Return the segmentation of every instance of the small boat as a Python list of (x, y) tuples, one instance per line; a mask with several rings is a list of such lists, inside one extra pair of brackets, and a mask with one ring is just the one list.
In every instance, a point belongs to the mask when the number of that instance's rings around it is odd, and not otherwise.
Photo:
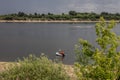
[(63, 55), (58, 52), (56, 52), (56, 56), (61, 56)]

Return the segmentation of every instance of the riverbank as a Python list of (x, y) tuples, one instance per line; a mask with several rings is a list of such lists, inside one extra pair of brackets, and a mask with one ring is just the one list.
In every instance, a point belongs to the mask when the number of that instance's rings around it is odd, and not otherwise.
[[(19, 23), (96, 23), (100, 21), (83, 21), (69, 20), (53, 20), (55, 21), (51, 20), (50, 21), (48, 20), (42, 20), (44, 21), (40, 20), (0, 20), (1, 23), (4, 22)], [(120, 23), (119, 19), (117, 22), (117, 20), (114, 22)], [(105, 22), (109, 22), (111, 21), (107, 21)]]
[(1, 72), (5, 71), (6, 67), (10, 66), (10, 65), (15, 63), (12, 62), (0, 62), (0, 72)]
[[(76, 76), (74, 72), (74, 66), (73, 65), (65, 65), (63, 64), (63, 66), (67, 74), (67, 73), (71, 80), (76, 80)], [(12, 65), (16, 64), (15, 62), (0, 62), (0, 72), (2, 72), (5, 71), (7, 69), (7, 67), (10, 67)], [(17, 63), (17, 64), (19, 64)]]

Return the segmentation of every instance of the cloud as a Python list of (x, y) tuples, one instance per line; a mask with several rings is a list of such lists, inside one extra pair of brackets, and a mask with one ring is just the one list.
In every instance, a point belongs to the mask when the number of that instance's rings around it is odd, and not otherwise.
[(45, 13), (49, 12), (56, 13), (62, 13), (62, 12), (66, 13), (71, 10), (74, 10), (80, 12), (98, 12), (96, 13), (104, 11), (109, 12), (120, 12), (120, 1), (118, 0), (1, 0), (0, 3), (0, 14), (8, 13), (12, 13), (20, 11), (22, 11), (30, 13), (38, 12), (39, 13)]

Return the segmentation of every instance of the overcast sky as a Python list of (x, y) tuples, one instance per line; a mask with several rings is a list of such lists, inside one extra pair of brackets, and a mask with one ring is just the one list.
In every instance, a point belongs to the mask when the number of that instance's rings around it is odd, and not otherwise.
[(120, 0), (0, 0), (0, 14), (16, 13), (20, 11), (22, 11), (26, 13), (35, 13), (33, 12), (42, 13), (49, 13), (47, 12), (56, 13), (66, 13), (71, 10), (73, 10), (79, 12), (94, 12), (99, 13), (104, 11), (107, 12), (115, 13), (119, 12), (120, 14)]

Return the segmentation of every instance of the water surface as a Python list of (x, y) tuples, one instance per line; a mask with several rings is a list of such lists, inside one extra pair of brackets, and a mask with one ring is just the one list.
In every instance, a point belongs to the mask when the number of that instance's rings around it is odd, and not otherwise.
[[(96, 45), (94, 40), (96, 36), (95, 34), (94, 23), (86, 23), (88, 24), (82, 23), (73, 24), (65, 23), (0, 23), (0, 61), (14, 61), (18, 59), (16, 58), (20, 58), (24, 56), (28, 56), (30, 54), (34, 54), (38, 56), (42, 53), (45, 53), (50, 59), (54, 59), (56, 58), (55, 53), (60, 49), (64, 50), (66, 54), (64, 61), (65, 64), (73, 64), (75, 60), (74, 47), (74, 46), (77, 42), (79, 38), (87, 39), (89, 41), (94, 45)], [(117, 34), (120, 34), (120, 29), (119, 27), (120, 25), (118, 25), (117, 28), (113, 29), (115, 30)]]

